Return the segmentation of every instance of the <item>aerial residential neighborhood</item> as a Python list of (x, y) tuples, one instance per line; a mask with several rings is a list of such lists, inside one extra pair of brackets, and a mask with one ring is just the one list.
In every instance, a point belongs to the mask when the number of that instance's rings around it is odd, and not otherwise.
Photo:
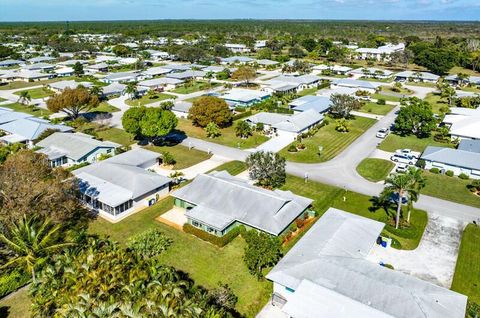
[(205, 2), (85, 1), (31, 3), (0, 1), (0, 133), (0, 318), (55, 317), (368, 318), (478, 318), (480, 307), (480, 8), (472, 1), (382, 1), (366, 5), (351, 1), (304, 1), (288, 4), (265, 1), (213, 3)]

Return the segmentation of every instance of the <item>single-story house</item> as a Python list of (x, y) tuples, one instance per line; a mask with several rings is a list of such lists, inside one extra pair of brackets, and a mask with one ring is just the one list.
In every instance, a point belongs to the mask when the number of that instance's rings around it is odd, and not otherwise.
[(102, 79), (102, 81), (109, 84), (114, 83), (134, 82), (143, 79), (143, 78), (139, 73), (135, 72), (118, 72), (116, 73), (110, 73)]
[(168, 70), (170, 71), (168, 72), (182, 72), (186, 71), (191, 70), (192, 66), (191, 64), (179, 64), (171, 63), (173, 64), (169, 64), (161, 66), (160, 67), (165, 69)]
[(219, 97), (223, 99), (228, 103), (235, 105), (233, 106), (247, 107), (251, 106), (255, 104), (264, 100), (268, 99), (271, 95), (270, 93), (264, 91), (256, 90), (244, 89), (234, 88)]
[(28, 62), (32, 64), (39, 63), (50, 62), (55, 60), (55, 58), (54, 57), (44, 56), (37, 56), (39, 57), (35, 57), (28, 59)]
[(178, 101), (180, 102), (176, 102), (171, 110), (178, 118), (187, 118), (189, 113), (190, 108), (192, 107), (192, 103), (190, 102), (182, 101)]
[(333, 73), (334, 74), (342, 75), (346, 75), (348, 72), (352, 70), (352, 68), (346, 66), (336, 65), (330, 65), (320, 64), (312, 67), (313, 70), (322, 71), (329, 71)]
[(25, 65), (23, 68), (23, 69), (31, 71), (41, 71), (46, 72), (54, 70), (55, 66), (55, 65), (47, 63), (36, 63), (34, 64)]
[(257, 64), (265, 67), (270, 66), (277, 65), (281, 64), (279, 62), (267, 59), (259, 59), (261, 60), (256, 60), (256, 62)]
[(137, 148), (96, 163), (89, 165), (73, 171), (73, 173), (79, 182), (79, 187), (81, 194), (80, 200), (87, 206), (109, 221), (115, 222), (120, 220), (127, 216), (153, 204), (162, 198), (168, 195), (170, 188), (170, 179), (148, 170), (149, 169), (155, 167), (158, 163), (160, 155), (158, 153), (146, 150), (141, 148)]
[(102, 95), (105, 97), (109, 97), (115, 95), (123, 95), (127, 85), (119, 83), (112, 83), (108, 85), (103, 87), (102, 88)]
[(374, 93), (379, 86), (381, 86), (381, 83), (377, 83), (369, 81), (360, 80), (352, 79), (344, 78), (346, 79), (339, 79), (332, 82), (331, 86), (332, 90), (338, 87), (343, 87), (354, 88), (358, 90), (369, 91), (367, 92)]
[(18, 81), (32, 82), (37, 81), (50, 79), (54, 77), (54, 74), (44, 73), (37, 71), (22, 70), (20, 71), (14, 71), (8, 72), (0, 76), (0, 80), (3, 82)]
[(267, 40), (256, 40), (255, 44), (254, 45), (254, 49), (257, 50), (264, 48), (267, 46)]
[(170, 58), (170, 54), (166, 52), (162, 51), (152, 50), (144, 50), (150, 54), (150, 58), (155, 61), (164, 60), (169, 59)]
[(449, 170), (453, 171), (454, 175), (458, 175), (463, 173), (474, 179), (480, 179), (480, 154), (479, 152), (464, 150), (440, 147), (428, 146), (422, 154), (420, 158), (425, 161), (425, 169), (438, 168), (443, 173)]
[(381, 60), (390, 60), (390, 55), (395, 52), (402, 51), (406, 48), (404, 43), (395, 44), (387, 43), (386, 45), (380, 46), (377, 48), (359, 48), (355, 49), (358, 58), (363, 60), (372, 59), (380, 61)]
[(370, 78), (387, 79), (391, 77), (392, 77), (393, 73), (392, 71), (375, 68), (358, 68), (348, 72), (349, 74), (358, 75)]
[(32, 117), (34, 117), (35, 116), (26, 113), (13, 111), (12, 109), (0, 107), (0, 124), (3, 124), (21, 119)]
[(313, 127), (321, 123), (324, 117), (324, 116), (315, 110), (311, 109), (308, 109), (302, 112), (298, 112), (292, 115), (274, 113), (260, 112), (245, 119), (245, 121), (253, 125), (260, 123), (264, 124), (264, 131), (270, 131), (275, 134), (296, 138), (298, 135), (306, 132)]
[(60, 67), (62, 68), (55, 69), (54, 72), (55, 73), (57, 77), (63, 77), (70, 76), (74, 75), (74, 69), (71, 67)]
[(471, 152), (480, 153), (480, 140), (474, 140), (464, 139), (462, 140), (461, 140), (457, 148), (459, 150), (467, 151)]
[(261, 82), (257, 82), (262, 88), (262, 90), (271, 93), (292, 93), (299, 92), (305, 89), (317, 87), (321, 80), (321, 78), (315, 75), (311, 75), (291, 76), (282, 75), (266, 81)]
[(168, 90), (175, 89), (175, 88), (184, 83), (184, 81), (179, 79), (165, 77), (161, 77), (159, 78), (155, 78), (139, 82), (138, 85), (142, 87), (145, 87), (152, 90), (161, 90), (159, 91)]
[(295, 112), (302, 112), (307, 110), (312, 109), (320, 113), (324, 113), (328, 111), (331, 105), (330, 98), (325, 96), (320, 96), (306, 95), (299, 98), (295, 99), (289, 103), (289, 107)]
[(249, 229), (254, 229), (278, 236), (284, 233), (296, 219), (303, 218), (305, 213), (312, 213), (309, 209), (314, 200), (296, 195), (289, 191), (269, 190), (254, 186), (240, 178), (232, 176), (227, 171), (215, 172), (207, 174), (200, 174), (189, 184), (172, 193), (175, 200), (175, 206), (184, 209), (188, 223), (213, 235), (222, 236), (237, 226), (243, 225)]
[(86, 87), (84, 88), (89, 88), (93, 86), (93, 84), (89, 82), (77, 82), (73, 80), (63, 80), (65, 81), (61, 81), (50, 83), (46, 86), (56, 92), (61, 92), (67, 88), (71, 89), (75, 89), (81, 86)]
[(6, 60), (0, 61), (0, 67), (9, 67), (18, 65), (22, 65), (25, 64), (25, 61), (19, 60), (8, 59)]
[(71, 60), (61, 61), (63, 62), (58, 62), (57, 65), (64, 66), (73, 66), (77, 63), (84, 65), (88, 64), (88, 61), (84, 60), (69, 59)]
[(142, 72), (146, 79), (147, 78), (151, 78), (163, 75), (171, 72), (171, 70), (170, 69), (166, 69), (162, 67), (151, 67)]
[(34, 117), (28, 117), (12, 121), (0, 125), (0, 131), (6, 132), (6, 136), (0, 137), (0, 142), (9, 144), (18, 143), (24, 143), (31, 147), (36, 139), (44, 132), (48, 129), (52, 129), (57, 130), (61, 132), (68, 132), (73, 131), (73, 128), (68, 126), (62, 125), (53, 124), (47, 120), (42, 119)]
[(203, 69), (204, 72), (209, 73), (214, 73), (214, 74), (222, 72), (226, 69), (230, 69), (228, 70), (233, 73), (236, 69), (237, 68), (227, 68), (223, 66), (219, 66), (213, 65), (212, 66), (208, 66)]
[(250, 49), (244, 44), (239, 44), (227, 43), (226, 42), (225, 47), (234, 53), (246, 53), (250, 52)]
[(89, 65), (84, 67), (84, 70), (86, 74), (88, 74), (92, 75), (100, 72), (105, 73), (107, 73), (109, 68), (109, 65), (105, 63), (97, 63), (99, 64)]
[(338, 94), (355, 95), (355, 93), (361, 89), (356, 88), (352, 87), (342, 87), (344, 86), (338, 87), (332, 88), (319, 90), (317, 93), (318, 96), (324, 96), (329, 98), (332, 96), (330, 95)]
[(222, 58), (221, 60), (221, 64), (235, 64), (233, 63), (247, 64), (255, 61), (255, 59), (245, 56), (230, 56), (232, 57)]
[(456, 114), (449, 114), (444, 117), (443, 122), (450, 129), (449, 132), (452, 139), (480, 139), (480, 111), (471, 109), (467, 109), (471, 111), (469, 115), (467, 111), (463, 112), (468, 115)]
[(453, 85), (465, 84), (480, 85), (480, 77), (478, 76), (470, 76), (464, 79), (460, 79), (457, 74), (454, 74), (447, 76), (443, 79), (446, 81), (450, 84)]
[(56, 132), (36, 144), (36, 146), (41, 147), (37, 152), (44, 154), (48, 157), (49, 162), (52, 167), (62, 166), (66, 166), (66, 167), (86, 162), (91, 163), (96, 162), (99, 156), (104, 155), (113, 155), (116, 148), (121, 146), (119, 144), (107, 141), (101, 141), (93, 138), (93, 136), (81, 133), (64, 133)]
[(207, 73), (203, 71), (198, 71), (188, 70), (183, 72), (173, 73), (166, 74), (166, 77), (185, 81), (187, 80), (196, 79), (203, 79)]
[(397, 73), (393, 76), (395, 77), (395, 81), (404, 82), (404, 81), (423, 82), (435, 83), (441, 78), (437, 75), (427, 72), (402, 71), (404, 72), (401, 72)]
[(466, 310), (467, 297), (458, 293), (372, 262), (367, 259), (384, 227), (383, 223), (343, 211), (330, 208), (295, 245), (266, 276), (273, 284), (272, 305), (279, 307), (286, 317), (301, 318), (321, 318), (344, 317), (368, 318), (464, 318)]

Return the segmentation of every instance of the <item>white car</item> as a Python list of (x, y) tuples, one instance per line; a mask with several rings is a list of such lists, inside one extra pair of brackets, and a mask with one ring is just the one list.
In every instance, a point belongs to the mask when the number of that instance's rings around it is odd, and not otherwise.
[(399, 153), (392, 155), (390, 159), (394, 162), (402, 163), (410, 165), (414, 165), (415, 164), (417, 160), (414, 156), (403, 154), (397, 154)]
[(379, 138), (385, 139), (388, 135), (390, 132), (391, 131), (387, 128), (382, 128), (376, 133), (376, 137)]
[(409, 166), (406, 164), (401, 163), (399, 164), (398, 164), (395, 171), (400, 173), (404, 173), (407, 172)]
[(417, 159), (418, 159), (418, 154), (413, 152), (411, 149), (397, 149), (395, 153), (396, 154), (411, 156)]

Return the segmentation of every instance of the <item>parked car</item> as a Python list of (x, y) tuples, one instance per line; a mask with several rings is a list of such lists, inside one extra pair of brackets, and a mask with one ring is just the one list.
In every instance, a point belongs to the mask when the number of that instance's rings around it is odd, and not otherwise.
[(409, 166), (406, 164), (401, 163), (397, 165), (395, 171), (400, 173), (404, 173), (407, 172)]
[(376, 137), (379, 138), (385, 139), (388, 135), (390, 132), (391, 131), (387, 128), (382, 128), (377, 132)]
[(395, 153), (395, 154), (399, 154), (404, 155), (411, 156), (417, 159), (418, 159), (419, 155), (419, 154), (414, 152), (410, 149), (397, 149)]
[(413, 156), (404, 154), (400, 154), (396, 153), (390, 158), (393, 162), (397, 162), (406, 164), (410, 165), (414, 165), (416, 163), (417, 159)]

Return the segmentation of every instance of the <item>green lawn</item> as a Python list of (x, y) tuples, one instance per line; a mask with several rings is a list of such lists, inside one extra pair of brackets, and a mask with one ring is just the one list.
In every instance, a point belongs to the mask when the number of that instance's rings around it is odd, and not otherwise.
[(19, 103), (15, 103), (11, 104), (1, 105), (1, 107), (9, 108), (15, 111), (22, 112), (38, 117), (50, 116), (52, 113), (48, 110), (46, 109), (33, 106), (24, 105)]
[(131, 236), (152, 228), (158, 228), (174, 241), (172, 245), (161, 257), (160, 261), (188, 273), (195, 282), (208, 288), (213, 288), (217, 287), (218, 282), (227, 283), (238, 297), (237, 309), (248, 317), (254, 317), (267, 302), (271, 293), (272, 287), (271, 283), (267, 281), (259, 281), (250, 274), (242, 259), (245, 244), (243, 239), (239, 237), (223, 248), (219, 248), (198, 238), (156, 221), (155, 218), (171, 209), (173, 205), (173, 199), (169, 197), (152, 206), (117, 223), (113, 224), (100, 218), (92, 223), (89, 232), (101, 235), (108, 235), (114, 240), (124, 243)]
[[(31, 303), (28, 294), (28, 289), (24, 288), (15, 293), (8, 296), (0, 301), (0, 317), (5, 318), (24, 318), (30, 316), (30, 305)], [(9, 315), (4, 315), (7, 311)]]
[(394, 96), (386, 95), (380, 93), (376, 93), (371, 96), (373, 100), (374, 99), (384, 99), (385, 101), (398, 102), (399, 102), (401, 98), (399, 97)]
[(179, 144), (172, 146), (147, 146), (143, 148), (160, 153), (165, 152), (165, 151), (171, 153), (176, 162), (173, 167), (173, 170), (179, 170), (184, 169), (199, 163), (206, 160), (210, 159), (212, 155), (210, 155), (205, 152), (195, 149), (188, 150), (188, 147)]
[[(382, 222), (386, 222), (391, 219), (388, 218), (384, 210), (378, 210), (373, 212), (368, 209), (372, 206), (371, 197), (350, 191), (346, 191), (340, 188), (311, 181), (307, 183), (301, 178), (288, 175), (284, 190), (290, 190), (295, 193), (310, 198), (314, 200), (313, 207), (320, 217), (330, 206), (339, 209)], [(428, 220), (427, 214), (425, 211), (413, 209), (411, 217), (411, 223), (413, 228), (407, 231), (403, 230), (396, 231), (389, 225), (384, 229), (383, 234), (398, 241), (401, 244), (394, 247), (411, 250), (418, 246)]]
[(436, 142), (433, 137), (425, 138), (420, 139), (413, 135), (407, 136), (400, 136), (392, 133), (380, 144), (379, 149), (390, 152), (394, 152), (398, 149), (410, 149), (419, 152), (423, 152), (426, 147), (430, 145), (431, 146), (448, 147), (453, 147), (453, 145), (451, 144)]
[(366, 179), (373, 182), (378, 182), (384, 180), (389, 174), (396, 165), (392, 162), (387, 160), (374, 158), (366, 158), (358, 165), (356, 169), (359, 174)]
[(316, 93), (319, 89), (318, 87), (314, 87), (306, 89), (305, 89), (298, 93), (296, 94), (300, 97), (308, 95), (315, 95)]
[(372, 102), (366, 102), (359, 110), (359, 111), (367, 113), (371, 113), (377, 115), (385, 115), (389, 113), (395, 106), (387, 104), (383, 105), (380, 105), (376, 103)]
[(414, 93), (409, 89), (403, 87), (399, 88), (399, 91), (396, 91), (394, 87), (390, 86), (381, 86), (381, 90), (380, 93), (382, 92), (386, 92), (394, 94), (410, 95)]
[(42, 88), (37, 88), (26, 90), (18, 91), (13, 94), (20, 96), (21, 93), (25, 91), (27, 91), (32, 99), (36, 99), (43, 98), (51, 96), (55, 94), (54, 92), (44, 87), (40, 87)]
[(240, 147), (241, 149), (245, 149), (254, 148), (268, 140), (269, 139), (265, 136), (256, 132), (253, 133), (253, 135), (246, 139), (243, 139), (235, 135), (235, 128), (236, 122), (234, 122), (232, 126), (225, 128), (221, 129), (221, 136), (214, 138), (207, 138), (204, 128), (193, 126), (190, 120), (186, 119), (179, 119), (177, 130), (182, 131), (187, 135), (191, 137), (202, 139), (212, 142), (232, 147)]
[[(302, 140), (302, 143), (305, 144), (306, 148), (297, 152), (287, 152), (288, 146), (280, 151), (280, 154), (285, 157), (288, 161), (309, 163), (322, 162), (330, 160), (336, 156), (346, 148), (376, 122), (376, 120), (358, 116), (354, 119), (349, 120), (350, 126), (350, 131), (347, 133), (341, 133), (335, 130), (336, 125), (335, 120), (329, 118), (329, 124), (323, 127), (313, 136)], [(319, 146), (324, 148), (319, 156)]]
[(480, 248), (479, 250), (480, 242), (480, 228), (473, 224), (468, 224), (464, 231), (461, 242), (451, 289), (468, 296), (470, 301), (480, 304)]
[(244, 162), (235, 160), (236, 161), (233, 161), (227, 162), (215, 168), (208, 172), (215, 171), (226, 171), (232, 175), (237, 175), (241, 173), (247, 169), (247, 165)]
[(454, 75), (461, 73), (467, 74), (471, 76), (480, 76), (480, 72), (473, 71), (472, 69), (469, 69), (458, 66), (454, 67), (449, 71), (449, 74), (456, 74)]
[(435, 83), (425, 82), (421, 82), (409, 81), (404, 84), (414, 86), (426, 87), (430, 87), (432, 88), (436, 87), (436, 85)]
[(109, 104), (109, 103), (105, 101), (103, 102), (102, 102), (96, 107), (89, 110), (89, 112), (94, 112), (107, 113), (111, 113), (120, 111), (121, 110)]
[(432, 107), (433, 112), (437, 114), (443, 113), (439, 110), (442, 108), (448, 108), (448, 101), (445, 99), (441, 98), (440, 94), (438, 93), (429, 93), (424, 100), (428, 102), (429, 102)]
[(369, 77), (363, 76), (359, 78), (361, 80), (374, 82), (385, 83), (391, 83), (393, 80), (393, 78), (389, 78), (383, 79)]
[(451, 177), (444, 175), (432, 173), (428, 171), (425, 171), (425, 175), (427, 179), (426, 185), (422, 192), (424, 194), (440, 198), (446, 200), (468, 205), (480, 208), (480, 197), (473, 194), (467, 189), (467, 185), (471, 183), (471, 180), (463, 180), (457, 177)]
[(136, 142), (134, 139), (133, 135), (130, 134), (121, 129), (117, 128), (110, 128), (105, 130), (101, 130), (97, 132), (98, 137), (104, 140), (106, 140), (118, 143), (124, 146), (128, 146), (133, 144)]
[(164, 100), (175, 98), (175, 96), (173, 95), (162, 93), (158, 93), (150, 97), (148, 94), (147, 94), (137, 99), (126, 99), (125, 103), (130, 106), (143, 106)]
[(3, 102), (7, 100), (8, 99), (1, 98), (0, 96), (0, 102)]
[(180, 94), (188, 94), (199, 91), (204, 90), (205, 90), (217, 87), (221, 85), (220, 83), (209, 83), (205, 81), (194, 81), (193, 83), (185, 84), (182, 85), (172, 90), (172, 92)]

